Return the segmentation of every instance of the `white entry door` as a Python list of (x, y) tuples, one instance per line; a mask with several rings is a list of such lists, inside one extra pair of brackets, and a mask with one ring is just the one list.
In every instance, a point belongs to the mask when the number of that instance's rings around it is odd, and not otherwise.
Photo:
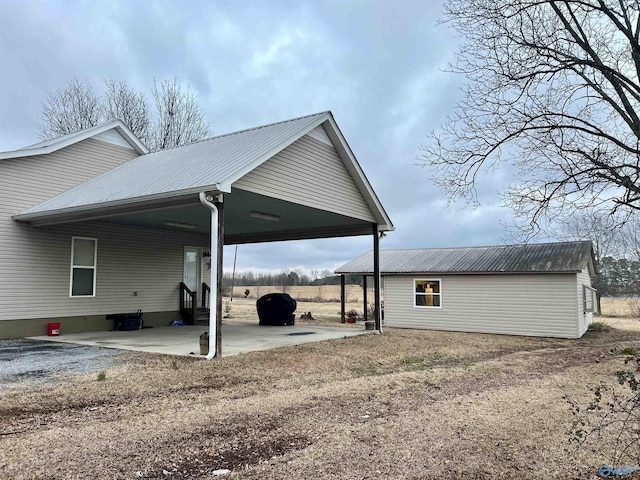
[(202, 282), (201, 272), (202, 258), (202, 249), (197, 247), (184, 247), (184, 268), (183, 281), (191, 291), (196, 292), (200, 291), (200, 286)]

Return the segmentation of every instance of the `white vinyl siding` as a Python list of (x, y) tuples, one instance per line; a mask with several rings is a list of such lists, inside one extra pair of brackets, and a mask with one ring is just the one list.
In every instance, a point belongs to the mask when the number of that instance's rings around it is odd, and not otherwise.
[(385, 275), (385, 326), (393, 327), (443, 330), (573, 338), (577, 336), (576, 274), (546, 274), (498, 275), (482, 274), (478, 275), (441, 275), (442, 291), (446, 299), (441, 309), (431, 308), (414, 308), (413, 287), (415, 278), (431, 278), (399, 275)]
[[(593, 312), (584, 312), (584, 290), (583, 285), (591, 287), (591, 281), (590, 276), (587, 270), (577, 273), (577, 289), (578, 311), (577, 313), (578, 317), (578, 335), (581, 336), (586, 332), (588, 327), (593, 322)], [(594, 309), (598, 307), (594, 305)]]
[[(13, 259), (2, 258), (3, 269), (12, 271), (12, 277), (0, 276), (2, 291), (0, 298), (0, 320), (100, 315), (133, 311), (154, 312), (177, 311), (179, 306), (178, 287), (183, 278), (184, 245), (196, 245), (207, 248), (209, 241), (208, 236), (195, 234), (94, 222), (52, 227), (34, 228), (17, 224), (16, 242), (9, 251)], [(70, 297), (69, 243), (71, 236), (95, 237), (98, 241), (95, 297)], [(210, 270), (203, 268), (203, 281), (210, 283)]]
[(0, 160), (0, 223), (0, 235), (3, 235), (3, 223), (11, 220), (10, 216), (20, 213), (120, 165), (138, 156), (135, 151), (92, 139), (88, 139), (46, 155)]
[(334, 147), (312, 137), (306, 135), (233, 184), (233, 187), (286, 201), (367, 221), (376, 222), (374, 217), (364, 199), (337, 153)]
[[(12, 220), (11, 216), (25, 210), (136, 157), (136, 151), (92, 139), (88, 139), (47, 155), (0, 160), (0, 320), (45, 318), (97, 315), (141, 310), (151, 312), (178, 311), (178, 284), (182, 280), (184, 245), (197, 245), (208, 248), (209, 240), (207, 235), (141, 228), (95, 222), (36, 228)], [(98, 242), (98, 253), (96, 259), (96, 297), (70, 297), (70, 241), (73, 236), (95, 238)], [(210, 271), (204, 269), (205, 281), (209, 281)]]

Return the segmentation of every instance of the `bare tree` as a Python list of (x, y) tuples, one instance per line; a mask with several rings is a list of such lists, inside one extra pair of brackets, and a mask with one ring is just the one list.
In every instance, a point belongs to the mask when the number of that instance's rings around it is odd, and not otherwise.
[(560, 229), (554, 236), (567, 240), (589, 240), (593, 243), (594, 253), (597, 262), (606, 257), (624, 258), (630, 260), (640, 261), (640, 215), (634, 215), (623, 221), (615, 218), (608, 214), (603, 214), (595, 210), (583, 210), (578, 212), (564, 223), (560, 225)]
[(204, 119), (203, 113), (198, 105), (194, 95), (188, 90), (183, 92), (179, 80), (174, 78), (173, 80), (166, 80), (159, 84), (154, 80), (153, 96), (155, 101), (157, 115), (156, 124), (154, 129), (153, 142), (154, 149), (159, 150), (193, 142), (206, 137), (209, 133), (209, 125)]
[(312, 282), (316, 285), (316, 297), (319, 301), (323, 301), (323, 293), (324, 287), (320, 278), (321, 274), (320, 269), (311, 269), (310, 273)]
[(41, 122), (38, 126), (38, 130), (42, 139), (50, 139), (99, 125), (102, 121), (102, 108), (98, 97), (91, 86), (86, 80), (82, 82), (76, 76), (65, 88), (47, 92), (47, 96), (43, 106)]
[(569, 218), (578, 209), (586, 208), (614, 214), (618, 223), (624, 223), (632, 212), (640, 210), (640, 20), (637, 0), (448, 0), (445, 6), (445, 17), (465, 38), (453, 70), (465, 74), (468, 80), (463, 99), (440, 132), (432, 134), (432, 141), (424, 146), (424, 165), (437, 167), (435, 180), (451, 199), (461, 199), (477, 204), (476, 180), (480, 173), (507, 164), (514, 170), (517, 181), (503, 192), (505, 203), (513, 208), (529, 235), (537, 233), (548, 221)]
[(617, 255), (620, 251), (621, 245), (621, 240), (620, 229), (611, 227), (615, 222), (610, 215), (602, 215), (593, 210), (584, 210), (577, 213), (565, 222), (560, 224), (560, 232), (556, 235), (560, 238), (566, 240), (587, 240), (591, 241), (594, 252), (594, 258), (595, 262), (594, 266), (596, 273), (592, 280), (592, 285), (596, 290), (597, 312), (601, 312), (601, 295), (605, 286), (603, 281), (601, 264), (603, 258), (613, 255)]
[(288, 271), (286, 269), (282, 269), (280, 274), (277, 277), (282, 293), (287, 293), (290, 291), (291, 283), (291, 278), (289, 275)]
[(633, 216), (635, 217), (630, 218), (620, 230), (620, 234), (624, 252), (626, 253), (626, 257), (635, 261), (640, 261), (640, 215)]
[(590, 240), (593, 246), (596, 263), (606, 256), (619, 256), (621, 252), (621, 228), (612, 228), (616, 222), (610, 215), (601, 215), (597, 211), (589, 210), (585, 210), (576, 213), (573, 217), (560, 225), (560, 230), (556, 236), (564, 240)]
[(314, 281), (318, 279), (320, 275), (320, 270), (316, 268), (317, 269), (311, 269), (310, 271), (310, 275), (311, 281)]
[(152, 92), (156, 110), (154, 122), (149, 102), (143, 93), (134, 91), (126, 82), (109, 79), (104, 80), (106, 91), (102, 97), (98, 96), (87, 81), (82, 82), (77, 77), (65, 88), (49, 93), (43, 106), (42, 121), (38, 128), (40, 135), (43, 139), (53, 138), (117, 119), (122, 120), (152, 151), (168, 148), (199, 140), (209, 135), (209, 127), (193, 93), (188, 88), (184, 92), (179, 80), (175, 79), (157, 84), (155, 80)]
[(142, 92), (135, 93), (126, 82), (109, 79), (104, 80), (107, 91), (102, 100), (104, 120), (109, 121), (116, 119), (121, 119), (135, 135), (142, 140), (144, 144), (149, 144), (149, 136), (150, 132), (151, 116), (149, 104)]

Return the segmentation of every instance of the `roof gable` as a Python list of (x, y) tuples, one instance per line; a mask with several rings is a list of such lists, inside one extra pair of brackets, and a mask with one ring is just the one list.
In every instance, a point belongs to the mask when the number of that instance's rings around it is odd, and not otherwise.
[(0, 160), (48, 154), (90, 138), (94, 138), (109, 143), (119, 144), (115, 136), (119, 137), (141, 155), (148, 153), (148, 149), (130, 130), (121, 120), (115, 120), (106, 124), (94, 127), (62, 136), (54, 139), (47, 140), (16, 150), (4, 152), (0, 152)]
[(197, 142), (151, 153), (137, 158), (23, 213), (33, 213), (118, 202), (174, 193), (188, 194), (208, 190), (230, 191), (230, 183), (245, 170), (249, 171), (283, 148), (283, 144), (290, 138), (296, 139), (307, 131), (324, 113), (213, 137)]
[(334, 121), (331, 112), (319, 113), (214, 137), (194, 143), (143, 155), (123, 165), (43, 203), (14, 217), (17, 220), (27, 220), (63, 212), (82, 210), (118, 204), (141, 202), (147, 199), (167, 198), (212, 190), (230, 193), (232, 184), (323, 123), (326, 127), (328, 135), (365, 200), (376, 215), (381, 230), (393, 230), (392, 224)]
[(376, 221), (371, 209), (351, 176), (333, 144), (320, 125), (309, 132), (235, 182), (232, 187), (274, 198), (371, 222)]
[[(593, 274), (593, 257), (591, 241), (535, 244), (456, 248), (443, 248), (404, 250), (381, 250), (380, 255), (380, 268), (382, 273), (389, 274), (412, 273), (449, 273), (453, 274), (470, 273), (530, 273), (535, 272), (544, 273), (577, 272), (587, 269)], [(336, 273), (373, 273), (372, 252), (368, 252), (337, 269)]]

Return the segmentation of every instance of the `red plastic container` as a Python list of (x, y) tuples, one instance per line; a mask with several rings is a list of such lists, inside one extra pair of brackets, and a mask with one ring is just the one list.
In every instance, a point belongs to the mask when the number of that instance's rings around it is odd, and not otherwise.
[(59, 336), (60, 332), (60, 323), (48, 323), (47, 326), (48, 336)]

